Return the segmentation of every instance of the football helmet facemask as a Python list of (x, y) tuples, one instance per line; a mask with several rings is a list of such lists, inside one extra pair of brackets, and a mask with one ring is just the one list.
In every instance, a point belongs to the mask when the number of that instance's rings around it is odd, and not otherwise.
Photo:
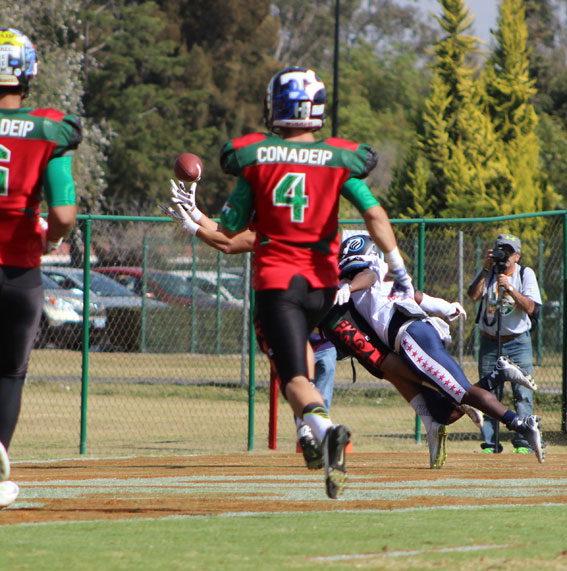
[(7, 87), (23, 87), (22, 96), (27, 95), (30, 79), (37, 75), (38, 64), (35, 49), (29, 38), (16, 29), (8, 28), (0, 28), (0, 88)]
[(325, 114), (326, 94), (325, 85), (314, 71), (303, 67), (289, 67), (274, 75), (268, 86), (264, 101), (264, 121), (267, 128), (274, 133), (279, 133), (282, 128), (297, 128), (315, 131), (321, 129), (325, 122)]
[(370, 266), (373, 260), (377, 257), (381, 257), (380, 251), (369, 235), (362, 234), (358, 235), (353, 235), (345, 239), (341, 244), (339, 252), (339, 261), (340, 279), (354, 275), (359, 271)]

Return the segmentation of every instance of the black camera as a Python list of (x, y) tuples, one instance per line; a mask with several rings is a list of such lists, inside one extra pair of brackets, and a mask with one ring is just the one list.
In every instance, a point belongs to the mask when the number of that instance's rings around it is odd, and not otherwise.
[(501, 274), (506, 272), (506, 265), (510, 257), (510, 253), (503, 248), (497, 247), (492, 250), (491, 257), (494, 261), (496, 267), (497, 273)]

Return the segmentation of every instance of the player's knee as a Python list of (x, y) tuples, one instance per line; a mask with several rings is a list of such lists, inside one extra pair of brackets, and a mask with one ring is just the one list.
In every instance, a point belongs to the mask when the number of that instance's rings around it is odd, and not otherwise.
[(290, 389), (291, 390), (299, 391), (306, 386), (311, 387), (315, 387), (315, 385), (308, 379), (306, 374), (297, 374), (292, 376), (286, 375), (282, 375), (280, 379), (280, 383), (281, 391), (287, 400)]

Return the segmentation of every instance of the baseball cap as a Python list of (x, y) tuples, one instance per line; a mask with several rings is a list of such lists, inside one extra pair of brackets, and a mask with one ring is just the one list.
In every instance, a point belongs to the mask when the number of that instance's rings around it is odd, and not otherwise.
[(519, 238), (511, 234), (500, 234), (497, 238), (495, 243), (495, 247), (510, 246), (516, 253), (520, 253), (521, 249), (521, 242)]

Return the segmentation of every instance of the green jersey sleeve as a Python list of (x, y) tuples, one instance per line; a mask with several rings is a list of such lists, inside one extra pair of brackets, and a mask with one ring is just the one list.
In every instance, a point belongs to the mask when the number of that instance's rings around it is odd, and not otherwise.
[(351, 178), (356, 178), (361, 179), (366, 178), (371, 171), (377, 166), (378, 158), (376, 151), (368, 145), (364, 144), (359, 144), (357, 150), (353, 153), (351, 155), (348, 165), (351, 171)]
[[(61, 115), (61, 118), (55, 121), (52, 116), (45, 120), (43, 124), (44, 134), (45, 138), (55, 141), (56, 145), (52, 155), (53, 158), (68, 155), (72, 155), (82, 141), (82, 127), (80, 119), (74, 115)], [(38, 110), (38, 113), (42, 111), (47, 112), (52, 111), (49, 109), (44, 110)]]
[(72, 205), (76, 204), (75, 189), (71, 168), (72, 156), (61, 156), (63, 157), (53, 158), (48, 162), (43, 175), (43, 186), (45, 193), (45, 198), (49, 207), (68, 205)]
[(74, 115), (66, 115), (61, 123), (61, 128), (60, 135), (58, 138), (58, 146), (54, 152), (54, 157), (72, 155), (82, 141), (82, 126), (80, 118)]
[(237, 184), (222, 209), (220, 219), (222, 225), (226, 228), (232, 231), (239, 231), (244, 229), (248, 226), (253, 210), (253, 200), (254, 196), (251, 186), (241, 174), (237, 180)]
[(222, 147), (220, 155), (220, 159), (221, 167), (224, 173), (234, 175), (238, 175), (240, 171), (237, 154), (231, 140)]
[(365, 182), (359, 178), (351, 178), (346, 181), (341, 190), (341, 194), (354, 205), (361, 214), (362, 214), (372, 207), (379, 205), (378, 201), (372, 194)]

